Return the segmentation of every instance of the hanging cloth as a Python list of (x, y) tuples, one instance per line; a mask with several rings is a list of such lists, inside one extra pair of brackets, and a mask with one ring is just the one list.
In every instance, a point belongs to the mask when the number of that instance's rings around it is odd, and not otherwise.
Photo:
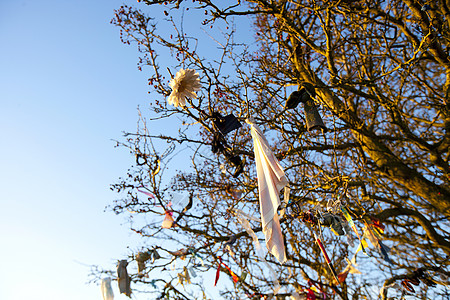
[(153, 252), (149, 250), (145, 252), (139, 252), (135, 257), (135, 259), (138, 265), (138, 275), (143, 275), (143, 271), (145, 270), (145, 265), (146, 261), (152, 258)]
[(232, 114), (230, 114), (224, 117), (219, 113), (218, 112), (214, 112), (213, 114), (213, 118), (212, 119), (214, 124), (217, 128), (224, 136), (230, 132), (239, 128), (243, 126), (242, 125), (236, 117)]
[(120, 293), (124, 293), (125, 294), (129, 297), (131, 298), (131, 290), (130, 286), (131, 282), (131, 277), (128, 275), (127, 268), (128, 263), (127, 260), (120, 260), (118, 263), (117, 268), (118, 280), (118, 284)]
[(372, 220), (371, 224), (366, 222), (366, 230), (368, 238), (374, 246), (381, 254), (384, 260), (391, 264), (392, 264), (392, 262), (389, 257), (387, 253), (391, 250), (388, 247), (383, 244), (381, 238), (382, 238), (381, 234), (384, 233), (384, 225), (383, 225), (377, 221)]
[(241, 224), (252, 239), (254, 244), (256, 253), (267, 268), (274, 284), (274, 294), (276, 295), (281, 287), (277, 278), (277, 275), (271, 266), (266, 262), (264, 251), (261, 246), (255, 233), (252, 229), (250, 224), (248, 220), (252, 220), (254, 218), (237, 209), (235, 209), (236, 214), (238, 222)]
[(348, 260), (348, 258), (346, 258), (346, 259), (348, 263), (345, 269), (340, 273), (338, 275), (339, 282), (342, 283), (346, 280), (348, 274), (363, 274), (355, 267), (359, 266), (356, 264), (356, 252), (355, 254), (352, 259), (353, 260)]
[(114, 294), (111, 285), (111, 278), (107, 277), (109, 278), (103, 278), (101, 281), (101, 290), (103, 298), (103, 300), (113, 300), (114, 298)]
[(186, 265), (183, 269), (183, 272), (179, 273), (178, 274), (178, 281), (184, 288), (184, 283), (191, 284), (191, 281), (189, 273), (187, 268)]
[(279, 191), (288, 185), (288, 181), (282, 168), (269, 146), (268, 142), (261, 130), (250, 118), (245, 121), (251, 126), (251, 134), (253, 139), (255, 159), (257, 171), (260, 209), (263, 232), (265, 236), (266, 245), (270, 253), (276, 257), (280, 263), (284, 263), (286, 259), (283, 236), (281, 230), (277, 210), (280, 205)]

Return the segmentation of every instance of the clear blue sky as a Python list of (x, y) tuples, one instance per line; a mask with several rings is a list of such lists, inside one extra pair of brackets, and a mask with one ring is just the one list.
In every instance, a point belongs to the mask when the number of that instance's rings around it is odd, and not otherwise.
[[(108, 23), (122, 3), (139, 6), (148, 11), (148, 7), (135, 1), (101, 0), (92, 1), (84, 0), (0, 0), (0, 138), (0, 228), (2, 265), (0, 275), (0, 300), (81, 299), (102, 299), (99, 286), (94, 284), (87, 285), (90, 264), (115, 270), (116, 260), (126, 258), (129, 253), (127, 246), (134, 248), (142, 246), (142, 241), (130, 231), (125, 218), (103, 209), (119, 196), (108, 189), (110, 184), (116, 182), (135, 161), (126, 150), (114, 148), (113, 139), (121, 139), (123, 131), (135, 132), (138, 104), (145, 110), (150, 100), (148, 93), (147, 74), (137, 70), (138, 53), (135, 46), (126, 46), (119, 41), (119, 29)], [(129, 299), (118, 293), (117, 284), (113, 282), (115, 299)], [(210, 57), (218, 45), (203, 47)], [(210, 279), (206, 284), (213, 295), (217, 292)], [(148, 294), (135, 294), (134, 299), (148, 299)], [(199, 25), (193, 29), (207, 37)], [(218, 285), (227, 283), (223, 278)]]
[[(137, 238), (130, 233), (123, 217), (103, 210), (118, 196), (109, 190), (109, 185), (125, 173), (134, 160), (126, 151), (114, 148), (113, 139), (120, 139), (124, 130), (135, 131), (138, 105), (144, 106), (148, 101), (146, 75), (136, 69), (137, 53), (135, 48), (120, 43), (118, 29), (109, 23), (115, 9), (125, 1), (107, 0), (88, 1), (48, 0), (0, 0), (0, 141), (0, 229), (1, 245), (0, 300), (45, 299), (101, 299), (100, 288), (95, 285), (87, 285), (89, 268), (81, 264), (97, 264), (114, 269), (116, 260), (128, 254), (126, 246), (136, 244)], [(127, 299), (119, 295), (114, 283), (115, 299)]]

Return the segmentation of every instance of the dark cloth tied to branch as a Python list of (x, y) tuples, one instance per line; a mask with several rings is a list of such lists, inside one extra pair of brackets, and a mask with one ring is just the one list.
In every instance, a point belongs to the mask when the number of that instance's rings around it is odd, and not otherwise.
[(211, 149), (213, 153), (222, 153), (225, 157), (227, 161), (235, 167), (235, 170), (232, 176), (236, 178), (242, 173), (244, 169), (245, 163), (240, 156), (235, 154), (227, 143), (225, 135), (232, 131), (242, 127), (242, 125), (235, 116), (231, 114), (224, 117), (218, 112), (213, 112), (213, 122), (218, 131), (213, 133), (213, 139), (211, 145)]
[(120, 260), (117, 266), (118, 282), (119, 291), (124, 294), (131, 298), (131, 286), (130, 288), (131, 282), (131, 278), (128, 274), (127, 269), (128, 264), (127, 260)]

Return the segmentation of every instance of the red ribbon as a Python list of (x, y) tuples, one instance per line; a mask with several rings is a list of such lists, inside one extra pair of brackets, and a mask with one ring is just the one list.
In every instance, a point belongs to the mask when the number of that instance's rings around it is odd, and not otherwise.
[(385, 226), (377, 219), (373, 218), (371, 218), (372, 224), (369, 225), (371, 225), (377, 229), (379, 233), (384, 233)]
[(220, 268), (222, 264), (230, 273), (232, 277), (234, 283), (238, 282), (239, 281), (239, 277), (224, 263), (223, 262), (221, 257), (219, 256), (218, 258), (220, 262), (217, 269), (215, 279), (214, 285), (215, 287), (217, 283), (220, 275)]
[(214, 285), (215, 287), (217, 283), (220, 275), (220, 266), (221, 268), (222, 260), (220, 256), (219, 258), (220, 262), (217, 269), (215, 279)]
[(318, 244), (327, 263), (335, 279), (338, 283), (339, 284), (340, 282), (338, 278), (337, 274), (330, 259), (329, 258), (323, 245), (320, 239), (316, 235), (316, 241)]
[(308, 289), (307, 292), (307, 300), (316, 300), (316, 296), (314, 292), (315, 291), (313, 291), (310, 289)]
[[(314, 286), (321, 294), (323, 299), (327, 299), (327, 294), (323, 291), (323, 287), (321, 283), (319, 282), (313, 281), (315, 280), (308, 279), (308, 282), (307, 282), (310, 287)], [(308, 290), (310, 290), (309, 288)]]
[(137, 190), (138, 191), (148, 196), (150, 197), (148, 198), (152, 198), (152, 199), (156, 197), (153, 195), (153, 194), (146, 191), (140, 190), (138, 187)]

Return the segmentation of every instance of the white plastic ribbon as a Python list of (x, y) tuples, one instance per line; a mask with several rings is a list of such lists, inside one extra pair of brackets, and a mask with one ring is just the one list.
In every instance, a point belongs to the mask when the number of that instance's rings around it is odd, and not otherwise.
[(275, 272), (272, 267), (268, 264), (264, 257), (265, 257), (265, 254), (254, 231), (252, 229), (250, 224), (248, 220), (243, 217), (247, 217), (254, 218), (242, 212), (241, 210), (235, 209), (236, 215), (239, 222), (250, 236), (253, 240), (255, 247), (255, 251), (260, 259), (265, 265), (268, 269), (274, 283), (274, 294), (277, 294), (281, 286), (280, 285)]
[(249, 220), (255, 221), (260, 223), (261, 221), (261, 220), (246, 213), (241, 210), (237, 209), (235, 209), (233, 210), (237, 213), (236, 214), (241, 216), (242, 218), (242, 216), (248, 219)]

